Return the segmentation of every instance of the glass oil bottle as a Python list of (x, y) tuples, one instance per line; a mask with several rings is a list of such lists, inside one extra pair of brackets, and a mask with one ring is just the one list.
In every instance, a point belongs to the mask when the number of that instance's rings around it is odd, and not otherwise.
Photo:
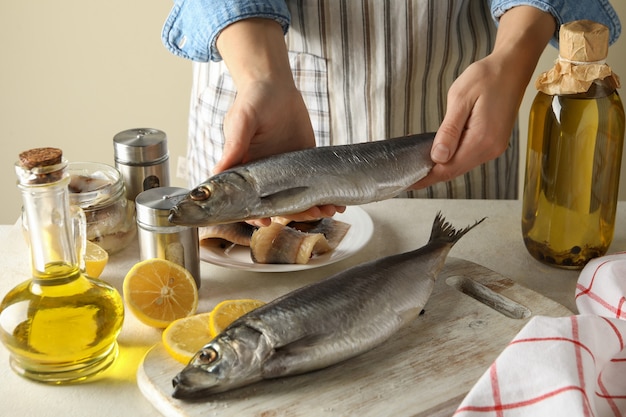
[(560, 56), (553, 70), (541, 75), (537, 83), (539, 91), (531, 107), (523, 200), (522, 231), (526, 247), (535, 258), (550, 265), (570, 269), (580, 269), (591, 259), (605, 254), (613, 238), (625, 125), (623, 105), (617, 91), (619, 79), (604, 62), (608, 51), (608, 28), (591, 21), (577, 21), (562, 26), (560, 33)]
[[(10, 352), (10, 365), (17, 374), (33, 380), (54, 384), (80, 382), (99, 373), (112, 364), (118, 353), (117, 338), (123, 322), (123, 302), (117, 290), (103, 281), (86, 276), (81, 269), (81, 251), (84, 247), (85, 231), (84, 217), (75, 217), (70, 210), (67, 165), (60, 150), (55, 148), (36, 148), (22, 153), (15, 167), (23, 200), (23, 207), (31, 258), (32, 278), (18, 285), (7, 294), (0, 305), (0, 339)], [(75, 213), (83, 214), (79, 209)]]

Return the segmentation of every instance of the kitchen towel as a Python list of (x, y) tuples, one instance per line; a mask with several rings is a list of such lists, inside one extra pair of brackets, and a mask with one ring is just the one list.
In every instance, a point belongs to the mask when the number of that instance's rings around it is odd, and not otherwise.
[(618, 253), (594, 259), (585, 266), (579, 275), (575, 296), (579, 315), (561, 318), (534, 316), (503, 351), (470, 391), (455, 413), (454, 417), (470, 417), (559, 416), (574, 417), (579, 416), (600, 417), (626, 416), (626, 253)]

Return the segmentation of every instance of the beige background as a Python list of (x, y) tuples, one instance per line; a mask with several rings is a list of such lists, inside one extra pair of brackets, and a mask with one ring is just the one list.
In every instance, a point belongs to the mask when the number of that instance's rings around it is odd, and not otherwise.
[[(180, 158), (184, 157), (186, 146), (186, 128), (191, 72), (190, 63), (169, 53), (161, 44), (160, 33), (162, 25), (174, 1), (168, 0), (111, 0), (104, 2), (77, 0), (60, 0), (55, 2), (40, 0), (1, 1), (0, 6), (0, 38), (2, 42), (2, 62), (0, 66), (0, 130), (3, 146), (0, 155), (0, 189), (3, 195), (0, 216), (0, 224), (14, 223), (20, 214), (21, 198), (16, 188), (13, 166), (19, 152), (32, 147), (53, 146), (62, 148), (68, 159), (74, 161), (93, 161), (113, 164), (112, 137), (118, 132), (129, 128), (150, 127), (164, 130), (168, 134), (172, 186), (187, 186), (177, 175)], [(615, 72), (626, 78), (626, 32), (611, 49), (608, 60)], [(520, 127), (525, 138), (528, 109), (535, 92), (532, 86), (528, 89), (520, 114)], [(536, 74), (551, 67), (557, 51), (548, 46)], [(612, 1), (619, 14), (626, 27), (626, 1)], [(626, 180), (622, 180), (620, 197), (626, 200)], [(626, 162), (622, 174), (626, 177)]]

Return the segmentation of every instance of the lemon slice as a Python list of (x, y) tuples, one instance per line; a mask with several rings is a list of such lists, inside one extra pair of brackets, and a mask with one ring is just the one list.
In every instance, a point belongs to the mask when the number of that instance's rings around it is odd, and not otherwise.
[(123, 285), (123, 296), (129, 310), (143, 323), (153, 327), (164, 328), (175, 320), (195, 314), (198, 306), (198, 291), (192, 274), (183, 267), (173, 262), (158, 258), (153, 258), (142, 261), (134, 265), (125, 277)]
[(208, 326), (208, 318), (211, 313), (200, 313), (184, 318), (176, 320), (166, 327), (162, 335), (162, 341), (167, 352), (175, 359), (183, 364), (187, 364), (195, 354), (207, 343), (212, 339)]
[(234, 321), (245, 314), (265, 304), (263, 301), (251, 299), (239, 299), (237, 300), (226, 300), (219, 303), (210, 313), (208, 323), (210, 334), (214, 337), (219, 334)]
[(85, 263), (85, 272), (87, 276), (94, 278), (98, 278), (102, 273), (104, 269), (108, 262), (109, 256), (107, 252), (102, 248), (98, 245), (88, 240), (87, 239), (86, 243), (84, 259)]

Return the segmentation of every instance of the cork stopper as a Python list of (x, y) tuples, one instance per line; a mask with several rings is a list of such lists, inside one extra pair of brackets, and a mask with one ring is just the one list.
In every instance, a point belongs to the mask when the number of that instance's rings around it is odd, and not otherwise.
[(59, 164), (62, 160), (62, 153), (61, 149), (48, 147), (36, 148), (19, 153), (19, 161), (22, 167), (29, 170), (37, 167), (41, 168), (42, 167)]
[(559, 40), (559, 57), (552, 69), (541, 74), (535, 84), (538, 90), (549, 95), (563, 95), (584, 93), (588, 91), (592, 84), (598, 80), (603, 80), (614, 89), (620, 87), (619, 79), (605, 62), (608, 53), (609, 43), (609, 28), (599, 23), (588, 20), (581, 20), (563, 24), (560, 29)]
[(64, 175), (66, 164), (63, 158), (62, 150), (57, 148), (47, 147), (36, 148), (21, 152), (15, 165), (17, 175), (21, 184), (28, 185), (41, 185), (59, 181)]
[(559, 36), (559, 49), (560, 57), (570, 61), (590, 63), (597, 62), (605, 60), (608, 55), (609, 39), (609, 31), (607, 27), (601, 24), (588, 20), (579, 20), (562, 25)]

